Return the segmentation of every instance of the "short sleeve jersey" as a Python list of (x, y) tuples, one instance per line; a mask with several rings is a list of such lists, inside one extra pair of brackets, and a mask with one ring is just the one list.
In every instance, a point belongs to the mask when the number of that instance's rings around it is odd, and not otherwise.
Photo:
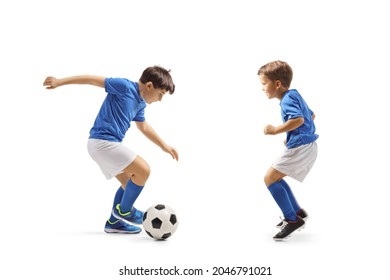
[(105, 89), (107, 95), (100, 109), (93, 126), (90, 131), (90, 139), (99, 139), (117, 142), (121, 142), (131, 125), (131, 121), (143, 122), (145, 120), (144, 111), (146, 104), (142, 98), (139, 91), (138, 83), (130, 81), (124, 78), (105, 78)]
[(291, 119), (302, 117), (304, 118), (304, 122), (301, 126), (294, 130), (287, 132), (286, 145), (289, 149), (314, 142), (319, 136), (315, 133), (316, 129), (312, 117), (313, 113), (297, 90), (291, 89), (286, 92), (283, 96), (280, 103), (281, 108), (281, 112), (282, 118), (284, 123)]

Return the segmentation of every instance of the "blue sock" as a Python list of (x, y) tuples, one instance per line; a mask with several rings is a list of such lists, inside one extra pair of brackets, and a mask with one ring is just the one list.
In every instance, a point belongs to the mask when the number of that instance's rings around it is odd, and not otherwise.
[[(124, 192), (123, 188), (122, 187), (118, 187), (120, 188), (118, 189), (114, 198), (113, 207), (114, 207), (121, 202)], [(109, 219), (110, 222), (113, 223), (119, 219), (116, 219), (111, 213), (111, 215)]]
[(286, 190), (280, 182), (276, 182), (267, 187), (269, 188), (268, 189), (277, 203), (279, 207), (282, 211), (285, 218), (286, 219), (290, 221), (295, 221), (297, 220), (297, 216), (295, 211), (294, 210)]
[(300, 210), (301, 210), (301, 208), (298, 203), (290, 187), (287, 182), (283, 179), (280, 181), (278, 181), (282, 184), (288, 195), (293, 208), (296, 213)]
[(143, 186), (139, 186), (134, 183), (133, 183), (131, 179), (129, 179), (129, 180), (124, 191), (124, 193), (120, 203), (120, 209), (122, 213), (126, 213), (131, 211), (132, 208), (134, 203), (143, 189)]

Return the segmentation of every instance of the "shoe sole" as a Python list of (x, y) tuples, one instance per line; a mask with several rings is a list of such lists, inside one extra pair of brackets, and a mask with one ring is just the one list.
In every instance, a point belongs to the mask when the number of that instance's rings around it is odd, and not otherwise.
[(114, 229), (105, 229), (103, 230), (107, 233), (111, 233), (126, 234), (136, 234), (141, 232), (142, 231), (141, 229), (137, 231), (131, 231), (133, 232), (127, 231), (122, 231)]
[(283, 238), (272, 238), (276, 241), (282, 241), (287, 239), (290, 238), (293, 233), (299, 231), (303, 230), (305, 228), (305, 224), (302, 225), (302, 226), (298, 228), (294, 231), (290, 233), (290, 234)]

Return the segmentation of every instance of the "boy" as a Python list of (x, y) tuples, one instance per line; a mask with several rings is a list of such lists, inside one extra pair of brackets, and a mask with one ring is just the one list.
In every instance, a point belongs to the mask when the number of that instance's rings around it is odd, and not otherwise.
[(264, 180), (265, 183), (284, 215), (284, 220), (276, 226), (282, 230), (274, 236), (274, 240), (283, 240), (288, 237), (291, 233), (304, 227), (305, 221), (308, 217), (307, 213), (300, 207), (284, 177), (289, 176), (303, 183), (303, 181), (314, 164), (317, 156), (317, 147), (316, 140), (318, 136), (315, 132), (314, 120), (315, 116), (297, 90), (293, 89), (289, 89), (293, 76), (292, 68), (285, 62), (281, 61), (273, 61), (262, 66), (258, 71), (258, 75), (264, 91), (269, 99), (276, 98), (280, 100), (281, 111), (283, 124), (277, 127), (270, 125), (265, 126), (264, 131), (264, 135), (274, 135), (286, 132), (287, 136), (285, 142), (286, 149), (272, 165), (266, 174)]
[(136, 209), (133, 205), (141, 192), (150, 174), (150, 169), (146, 161), (122, 144), (125, 134), (130, 127), (131, 121), (135, 122), (138, 129), (150, 140), (157, 145), (165, 152), (169, 153), (174, 159), (178, 160), (178, 153), (174, 148), (166, 144), (146, 121), (144, 115), (145, 105), (161, 100), (167, 92), (174, 94), (175, 86), (168, 70), (159, 66), (145, 68), (138, 82), (134, 82), (124, 78), (109, 78), (87, 75), (75, 76), (59, 79), (48, 76), (42, 84), (48, 89), (54, 89), (60, 86), (71, 84), (87, 84), (105, 88), (107, 95), (102, 105), (91, 130), (88, 142), (88, 151), (90, 155), (96, 162), (107, 179), (111, 179), (115, 176), (121, 185), (116, 193), (110, 218), (106, 222), (104, 230), (108, 233), (141, 233), (141, 228), (130, 223), (142, 224), (143, 212)]

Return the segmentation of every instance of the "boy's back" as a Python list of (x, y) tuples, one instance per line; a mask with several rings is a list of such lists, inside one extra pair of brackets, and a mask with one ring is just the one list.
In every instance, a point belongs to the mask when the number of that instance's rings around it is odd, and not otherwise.
[(290, 118), (291, 119), (302, 117), (304, 118), (304, 122), (301, 126), (294, 130), (287, 132), (286, 143), (286, 148), (292, 148), (296, 147), (313, 142), (319, 137), (315, 132), (316, 130), (313, 118), (313, 113), (297, 90), (291, 89), (284, 94), (280, 103), (283, 122), (287, 122)]

